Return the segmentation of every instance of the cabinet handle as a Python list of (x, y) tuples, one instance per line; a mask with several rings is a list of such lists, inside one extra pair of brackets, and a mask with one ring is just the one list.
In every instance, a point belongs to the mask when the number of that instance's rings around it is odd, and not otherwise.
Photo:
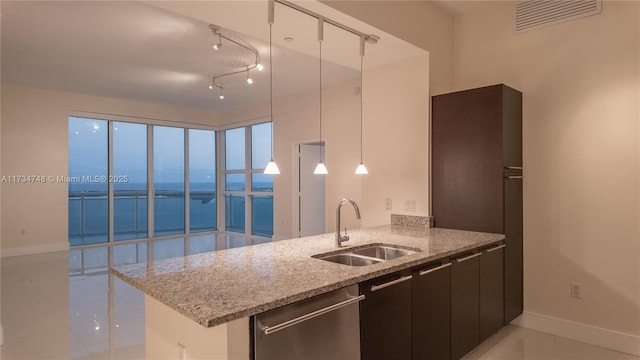
[(479, 256), (483, 253), (479, 252), (465, 257), (456, 259), (457, 262), (460, 263)]
[(506, 166), (505, 169), (512, 170), (523, 170), (523, 167), (519, 166)]
[(423, 270), (419, 272), (419, 276), (421, 276), (437, 271), (441, 269), (446, 268), (451, 266), (451, 263), (449, 262), (444, 264), (443, 264), (434, 268)]
[(407, 281), (411, 279), (412, 277), (410, 274), (409, 276), (405, 276), (395, 280), (384, 283), (380, 285), (375, 285), (371, 286), (371, 291), (373, 292), (390, 286)]
[(523, 176), (521, 175), (509, 175), (504, 177), (507, 179), (523, 179)]
[(486, 253), (489, 253), (506, 247), (506, 244), (502, 244), (502, 245), (491, 248), (486, 250)]
[(286, 328), (300, 323), (325, 314), (338, 309), (361, 301), (365, 299), (365, 295), (361, 295), (326, 307), (306, 314), (298, 317), (273, 326), (263, 326), (261, 327), (266, 336)]

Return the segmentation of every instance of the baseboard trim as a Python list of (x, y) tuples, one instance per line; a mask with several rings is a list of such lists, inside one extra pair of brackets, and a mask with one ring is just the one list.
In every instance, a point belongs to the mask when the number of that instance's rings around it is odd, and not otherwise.
[(18, 247), (12, 248), (0, 249), (0, 257), (2, 258), (18, 256), (40, 254), (44, 253), (61, 251), (65, 251), (70, 249), (69, 242), (60, 242), (58, 243), (49, 244), (41, 245), (37, 245)]
[(570, 339), (637, 356), (640, 356), (640, 336), (633, 335), (607, 329), (563, 319), (525, 311), (522, 315), (511, 322), (514, 325), (555, 335)]

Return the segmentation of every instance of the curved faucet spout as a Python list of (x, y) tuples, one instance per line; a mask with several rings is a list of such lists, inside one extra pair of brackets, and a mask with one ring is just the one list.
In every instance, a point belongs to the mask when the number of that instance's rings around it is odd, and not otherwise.
[(341, 208), (344, 203), (350, 203), (354, 208), (356, 215), (356, 219), (361, 219), (359, 208), (356, 202), (351, 199), (343, 198), (338, 204), (336, 211), (336, 247), (342, 247), (342, 241), (348, 241), (349, 237), (346, 232), (346, 226), (345, 229), (345, 236), (341, 235), (340, 231), (341, 225), (340, 227), (341, 219), (340, 221)]

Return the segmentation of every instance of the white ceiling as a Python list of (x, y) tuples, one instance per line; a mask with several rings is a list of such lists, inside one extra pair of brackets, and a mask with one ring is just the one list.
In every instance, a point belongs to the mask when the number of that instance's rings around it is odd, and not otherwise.
[(483, 5), (481, 4), (489, 0), (430, 0), (451, 14), (455, 16), (460, 14), (473, 11)]
[[(269, 100), (268, 58), (268, 27), (266, 17), (266, 2), (222, 1), (172, 3), (168, 2), (146, 3), (131, 1), (2, 1), (1, 46), (2, 83), (120, 98), (224, 111)], [(312, 18), (278, 4), (276, 10), (273, 54), (274, 98), (317, 89), (319, 64), (317, 56), (316, 21)], [(323, 60), (323, 86), (359, 78), (358, 37), (326, 25), (323, 47)], [(252, 55), (229, 42), (218, 51), (213, 51), (211, 45), (217, 41), (208, 27), (210, 22), (223, 27), (222, 33), (230, 37), (247, 41), (258, 50), (267, 70), (260, 72), (252, 71), (253, 85), (245, 84), (246, 73), (220, 79), (225, 86), (225, 100), (218, 100), (218, 91), (208, 89), (212, 76), (251, 63)], [(369, 66), (416, 54), (421, 50), (391, 37), (380, 40), (400, 50), (390, 52), (388, 57), (374, 55)], [(286, 36), (294, 36), (294, 41), (287, 43), (282, 39)], [(197, 6), (208, 6), (204, 14)], [(232, 32), (231, 27), (245, 34)], [(376, 51), (384, 50), (378, 43)]]

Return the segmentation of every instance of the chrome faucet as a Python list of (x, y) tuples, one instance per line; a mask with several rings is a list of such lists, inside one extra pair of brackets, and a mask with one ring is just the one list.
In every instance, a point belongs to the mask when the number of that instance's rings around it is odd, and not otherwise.
[(345, 228), (345, 236), (341, 235), (340, 230), (340, 211), (343, 204), (348, 202), (354, 207), (357, 219), (361, 219), (360, 212), (358, 206), (354, 200), (343, 198), (339, 203), (337, 207), (336, 214), (336, 247), (342, 247), (342, 242), (350, 240), (347, 234), (346, 227)]

